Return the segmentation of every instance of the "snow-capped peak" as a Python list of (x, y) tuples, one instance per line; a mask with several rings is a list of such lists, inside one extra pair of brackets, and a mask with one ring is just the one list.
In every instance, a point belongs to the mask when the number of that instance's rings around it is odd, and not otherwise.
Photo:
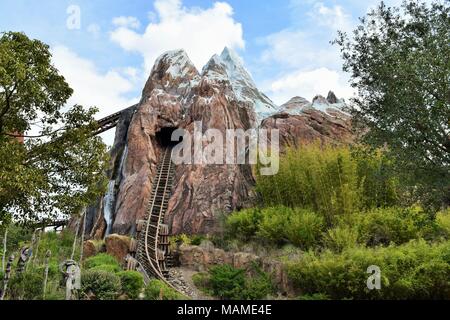
[(184, 49), (174, 50), (165, 52), (165, 53), (158, 57), (155, 63), (153, 71), (157, 71), (156, 69), (162, 66), (168, 66), (164, 73), (168, 73), (174, 78), (185, 77), (188, 73), (192, 73), (194, 71), (198, 74), (197, 70)]
[(220, 56), (225, 65), (228, 72), (228, 76), (233, 79), (238, 80), (243, 80), (254, 87), (256, 86), (248, 70), (244, 67), (244, 63), (243, 61), (234, 50), (225, 47), (223, 51)]
[(202, 71), (202, 75), (211, 79), (221, 81), (229, 81), (231, 87), (237, 100), (247, 102), (253, 104), (254, 109), (260, 121), (269, 114), (273, 113), (277, 108), (273, 102), (268, 97), (258, 90), (250, 74), (244, 66), (243, 61), (235, 51), (229, 48), (225, 47), (220, 56), (214, 55), (205, 66)]

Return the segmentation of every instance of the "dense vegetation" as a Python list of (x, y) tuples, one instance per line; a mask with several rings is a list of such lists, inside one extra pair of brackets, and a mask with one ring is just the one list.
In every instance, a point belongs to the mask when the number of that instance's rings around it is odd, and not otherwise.
[[(301, 298), (359, 299), (450, 298), (450, 263), (449, 259), (450, 237), (450, 209), (439, 212), (424, 209), (418, 202), (414, 204), (392, 167), (392, 162), (380, 151), (370, 153), (344, 146), (324, 146), (314, 144), (287, 151), (280, 159), (280, 173), (274, 176), (258, 176), (256, 186), (263, 199), (263, 207), (247, 209), (234, 213), (226, 219), (224, 239), (229, 242), (253, 243), (257, 246), (271, 247), (280, 250), (285, 246), (293, 246), (304, 252), (294, 257), (282, 258), (291, 279)], [(368, 266), (377, 265), (381, 270), (381, 290), (369, 290), (366, 285)]]
[[(300, 299), (450, 299), (450, 177), (450, 63), (450, 8), (447, 2), (435, 2), (429, 6), (418, 1), (405, 1), (401, 9), (389, 8), (382, 4), (363, 18), (351, 37), (341, 32), (336, 42), (341, 49), (345, 70), (351, 73), (352, 86), (359, 91), (351, 106), (354, 124), (362, 138), (356, 146), (305, 145), (296, 149), (288, 148), (280, 160), (280, 170), (276, 176), (256, 176), (257, 190), (261, 198), (261, 206), (234, 213), (225, 220), (224, 233), (216, 237), (216, 242), (227, 247), (251, 244), (281, 252), (281, 260)], [(33, 232), (12, 222), (39, 220), (43, 215), (52, 217), (77, 213), (104, 192), (107, 159), (104, 143), (90, 134), (96, 126), (93, 116), (96, 110), (75, 106), (64, 111), (63, 107), (73, 92), (52, 64), (48, 46), (21, 33), (1, 33), (0, 41), (0, 231), (9, 233), (5, 256), (15, 253), (25, 244), (30, 244)], [(8, 287), (6, 299), (65, 299), (60, 264), (67, 259), (81, 260), (79, 246), (73, 246), (74, 235), (66, 231), (59, 234), (46, 232), (35, 245), (33, 255), (22, 273), (17, 273), (17, 253)], [(147, 299), (172, 300), (185, 298), (159, 280), (153, 280), (145, 287), (142, 275), (133, 271), (124, 271), (114, 257), (102, 253), (82, 261), (81, 288), (78, 293), (80, 299)], [(223, 299), (264, 299), (274, 294), (271, 276), (255, 265), (247, 271), (224, 264), (212, 267), (208, 272), (196, 274), (192, 280), (204, 293)], [(379, 267), (381, 288), (373, 290), (367, 286), (370, 266)], [(189, 238), (182, 235), (172, 239), (172, 247), (180, 242), (198, 244), (204, 239), (200, 236)], [(48, 281), (44, 287), (45, 270), (48, 266)], [(34, 135), (26, 135), (32, 129), (39, 131)], [(27, 138), (24, 143), (17, 140), (18, 136)]]
[(193, 280), (195, 285), (207, 294), (225, 300), (259, 300), (265, 298), (274, 293), (274, 288), (271, 281), (270, 275), (260, 270), (258, 266), (254, 265), (250, 270), (238, 269), (226, 264), (213, 266), (207, 273), (198, 273), (193, 276)]
[(321, 213), (328, 225), (332, 224), (336, 216), (347, 214), (373, 207), (392, 206), (408, 199), (401, 199), (399, 192), (399, 181), (392, 169), (392, 162), (380, 151), (371, 151), (364, 148), (337, 147), (315, 144), (301, 146), (297, 149), (289, 148), (280, 160), (280, 169), (277, 175), (269, 176), (258, 175), (257, 191), (261, 194), (265, 206), (278, 205), (306, 208)]
[[(327, 249), (321, 252), (308, 251), (297, 261), (287, 262), (287, 269), (294, 284), (305, 295), (316, 295), (320, 293), (321, 298), (338, 299), (450, 299), (450, 241), (432, 244), (427, 243), (423, 240), (414, 240), (400, 246), (391, 245), (387, 247), (381, 247), (370, 248), (362, 246), (350, 246), (338, 253)], [(367, 272), (368, 267), (374, 265), (381, 269), (381, 290), (369, 290), (366, 285), (369, 274)]]
[[(65, 105), (73, 92), (66, 82), (64, 78), (52, 64), (49, 46), (38, 40), (32, 40), (20, 32), (0, 33), (0, 221), (4, 224), (13, 219), (29, 222), (36, 222), (43, 218), (53, 218), (62, 214), (69, 215), (76, 213), (96, 199), (106, 188), (106, 178), (103, 173), (108, 163), (106, 147), (99, 137), (92, 137), (91, 131), (98, 127), (93, 116), (97, 111), (94, 107), (87, 110), (78, 105), (69, 108)], [(24, 143), (19, 142), (20, 138), (25, 138)]]
[[(60, 270), (60, 264), (67, 259), (72, 258), (78, 262), (81, 255), (79, 244), (75, 248), (74, 255), (72, 256), (74, 236), (69, 230), (61, 233), (48, 232), (43, 234), (40, 239), (35, 245), (32, 257), (27, 264), (23, 273), (17, 273), (18, 250), (23, 246), (31, 244), (32, 233), (30, 229), (14, 225), (9, 225), (7, 256), (14, 253), (16, 257), (13, 264), (11, 277), (5, 299), (18, 300), (60, 300), (65, 299), (65, 286), (62, 274)], [(104, 253), (100, 253), (84, 260), (81, 265), (82, 270), (81, 277), (81, 288), (78, 292), (78, 298), (84, 300), (146, 299), (151, 300), (184, 299), (186, 298), (157, 280), (153, 280), (145, 287), (143, 277), (138, 271), (125, 271), (113, 256)], [(48, 251), (50, 252), (48, 279), (44, 297), (45, 257)], [(3, 272), (0, 271), (0, 284), (3, 289)]]
[(146, 300), (185, 300), (186, 297), (177, 292), (162, 281), (157, 279), (152, 279), (149, 283), (145, 289), (144, 294)]
[(351, 35), (341, 33), (336, 42), (340, 47), (344, 63), (344, 70), (350, 73), (352, 86), (357, 89), (358, 95), (352, 101), (352, 112), (355, 125), (366, 133), (363, 137), (364, 142), (374, 147), (387, 147), (386, 152), (395, 160), (396, 168), (402, 175), (402, 180), (413, 196), (425, 205), (439, 208), (442, 203), (450, 204), (450, 103), (449, 95), (450, 79), (450, 6), (448, 1), (432, 1), (432, 3), (421, 1), (404, 1), (400, 8), (389, 8), (383, 3), (363, 17)]

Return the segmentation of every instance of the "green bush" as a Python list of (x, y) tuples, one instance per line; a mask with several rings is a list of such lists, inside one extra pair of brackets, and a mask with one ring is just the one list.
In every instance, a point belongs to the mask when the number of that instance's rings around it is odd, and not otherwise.
[(132, 299), (134, 299), (138, 298), (144, 286), (144, 281), (143, 277), (139, 272), (135, 271), (123, 271), (116, 274), (119, 276), (121, 283), (122, 290), (126, 295)]
[[(8, 230), (7, 241), (7, 258), (14, 252), (18, 251), (23, 244), (29, 242), (31, 239), (33, 231), (29, 227), (23, 226), (19, 224), (9, 223), (7, 226)], [(4, 227), (0, 233), (0, 245), (2, 251), (3, 249), (3, 241), (5, 229)]]
[(81, 283), (82, 286), (81, 291), (84, 297), (89, 297), (94, 295), (97, 300), (114, 300), (121, 290), (121, 286), (120, 279), (116, 274), (100, 270), (87, 270), (82, 272)]
[[(67, 230), (61, 233), (51, 232), (47, 232), (41, 235), (37, 252), (37, 256), (34, 258), (41, 263), (45, 260), (46, 251), (51, 250), (51, 256), (50, 260), (51, 264), (58, 265), (62, 261), (69, 258), (72, 252), (73, 241), (75, 236), (71, 231)], [(79, 246), (76, 247), (75, 254), (75, 260), (79, 255)], [(36, 249), (33, 253), (36, 254)], [(49, 271), (52, 272), (53, 270)]]
[(178, 246), (183, 244), (186, 245), (191, 245), (191, 239), (188, 235), (184, 234), (180, 234), (176, 235), (170, 236), (169, 240), (169, 244), (172, 251), (176, 250)]
[(400, 191), (399, 192), (400, 186), (399, 179), (394, 171), (393, 162), (384, 153), (379, 150), (372, 151), (360, 146), (360, 147), (352, 150), (352, 157), (357, 164), (357, 173), (360, 189), (360, 202), (363, 208), (369, 208), (393, 206), (399, 203)]
[(195, 286), (200, 290), (206, 294), (210, 295), (214, 295), (211, 289), (210, 277), (210, 274), (205, 272), (199, 272), (201, 273), (197, 273), (192, 276), (192, 280)]
[(191, 245), (193, 245), (197, 246), (201, 245), (202, 241), (206, 239), (206, 237), (202, 235), (192, 235), (191, 238)]
[(265, 298), (275, 291), (270, 276), (266, 273), (259, 269), (260, 268), (255, 267), (252, 276), (246, 278), (245, 289), (240, 299), (251, 300), (259, 300)]
[(267, 240), (274, 243), (279, 244), (285, 243), (287, 240), (287, 229), (290, 223), (290, 220), (293, 213), (291, 208), (281, 206), (276, 207), (272, 207), (266, 208), (262, 210), (262, 217), (256, 233), (257, 237), (264, 240)]
[(450, 238), (450, 209), (446, 209), (448, 210), (442, 211), (437, 213), (436, 217), (436, 221), (438, 226), (441, 230), (444, 235), (448, 238)]
[[(441, 299), (450, 297), (450, 242), (429, 245), (423, 240), (414, 240), (406, 244), (399, 246), (379, 247), (375, 248), (355, 247), (346, 249), (339, 253), (334, 253), (328, 250), (321, 253), (311, 251), (307, 253), (298, 261), (287, 261), (288, 275), (297, 289), (306, 295), (322, 294), (332, 299)], [(381, 271), (381, 290), (369, 290), (366, 285), (368, 277), (367, 268), (373, 265), (378, 266)]]
[(417, 239), (422, 237), (430, 239), (435, 232), (436, 227), (435, 223), (428, 214), (419, 208), (403, 208), (393, 207), (391, 208), (385, 208), (375, 209), (365, 213), (361, 213), (358, 227), (360, 228), (360, 237), (362, 242), (370, 246), (383, 245), (389, 245), (390, 243), (401, 244), (413, 239)]
[(359, 235), (357, 229), (349, 226), (344, 225), (342, 226), (338, 226), (332, 229), (328, 230), (324, 237), (324, 246), (327, 248), (332, 250), (336, 252), (340, 252), (347, 248), (349, 248), (357, 246), (358, 242)]
[(229, 238), (237, 238), (242, 241), (257, 240), (280, 245), (289, 242), (301, 248), (308, 248), (318, 243), (325, 225), (323, 217), (306, 209), (293, 209), (282, 206), (277, 206), (260, 209), (257, 208), (244, 210), (233, 214), (229, 216), (226, 222), (226, 232)]
[(329, 297), (323, 294), (313, 294), (309, 295), (302, 295), (298, 297), (298, 300), (311, 300), (315, 301), (322, 300), (329, 300)]
[(185, 300), (186, 298), (181, 294), (176, 291), (160, 280), (154, 279), (149, 282), (144, 291), (145, 296), (146, 300)]
[(236, 269), (229, 265), (225, 264), (221, 265), (214, 266), (209, 270), (210, 276), (210, 284), (213, 295), (221, 299), (230, 300), (240, 300), (242, 296), (245, 289), (245, 271), (242, 269)]
[(14, 274), (9, 281), (7, 295), (10, 300), (38, 300), (42, 299), (43, 295), (43, 282), (44, 278), (42, 270), (34, 269), (29, 269), (28, 271), (20, 274)]
[(112, 256), (108, 254), (104, 253), (100, 253), (85, 260), (84, 265), (85, 269), (90, 269), (99, 266), (105, 265), (116, 266), (120, 269), (120, 266), (116, 259)]
[(292, 213), (288, 224), (285, 231), (286, 236), (290, 243), (294, 245), (303, 249), (307, 249), (316, 246), (320, 242), (321, 234), (324, 229), (325, 225), (324, 219), (319, 215), (308, 210), (304, 209), (295, 209)]
[(88, 269), (88, 270), (92, 270), (103, 271), (111, 273), (117, 273), (123, 270), (122, 269), (122, 268), (119, 267), (121, 266), (109, 264), (110, 265), (106, 264), (104, 265), (98, 265)]
[(272, 293), (274, 290), (270, 276), (264, 272), (257, 266), (253, 266), (248, 274), (242, 269), (237, 269), (229, 265), (226, 264), (213, 266), (208, 273), (198, 273), (194, 275), (192, 279), (197, 288), (206, 294), (226, 300), (256, 300), (265, 298)]
[(225, 225), (228, 236), (229, 235), (232, 237), (236, 237), (244, 241), (247, 241), (254, 237), (258, 230), (259, 226), (262, 216), (260, 209), (256, 208), (251, 208), (234, 213), (227, 217)]

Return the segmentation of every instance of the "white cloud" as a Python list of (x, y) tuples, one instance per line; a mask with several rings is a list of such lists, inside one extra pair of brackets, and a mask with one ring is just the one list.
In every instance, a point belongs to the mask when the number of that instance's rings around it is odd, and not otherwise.
[(136, 17), (128, 16), (129, 17), (124, 16), (120, 16), (113, 19), (113, 25), (118, 26), (116, 27), (121, 27), (133, 29), (139, 29), (140, 27), (140, 22)]
[(286, 67), (307, 68), (316, 68), (324, 66), (338, 68), (340, 65), (340, 61), (338, 48), (333, 46), (326, 41), (322, 41), (318, 42), (315, 35), (305, 30), (298, 30), (284, 29), (282, 31), (268, 35), (263, 41), (266, 47), (261, 56), (262, 63), (272, 63), (274, 62)]
[(211, 8), (187, 8), (183, 6), (181, 0), (157, 0), (154, 5), (155, 9), (155, 14), (146, 28), (145, 33), (139, 33), (129, 27), (121, 26), (115, 29), (111, 34), (111, 39), (117, 43), (126, 50), (140, 53), (144, 57), (145, 65), (145, 71), (148, 73), (159, 55), (166, 51), (181, 48), (185, 49), (191, 59), (198, 69), (202, 68), (213, 54), (219, 52), (226, 46), (236, 49), (242, 49), (245, 45), (243, 38), (242, 26), (233, 19), (233, 8), (225, 2), (215, 2)]
[(347, 14), (344, 10), (342, 6), (336, 5), (332, 7), (328, 7), (320, 2), (314, 5), (313, 11), (309, 12), (309, 15), (312, 19), (318, 25), (327, 27), (333, 30), (350, 31), (353, 25), (351, 15)]
[(272, 82), (267, 92), (273, 98), (274, 102), (280, 105), (286, 102), (294, 96), (301, 96), (311, 101), (316, 94), (326, 95), (330, 89), (340, 98), (351, 98), (353, 91), (347, 84), (348, 78), (342, 73), (326, 68), (319, 68), (309, 71), (295, 71), (284, 75)]
[(306, 14), (308, 20), (301, 28), (297, 27), (287, 28), (267, 36), (261, 41), (266, 47), (261, 56), (263, 63), (276, 62), (289, 67), (301, 67), (305, 69), (320, 68), (318, 67), (338, 68), (341, 66), (341, 62), (338, 48), (329, 43), (335, 38), (339, 29), (345, 31), (351, 30), (353, 24), (351, 15), (347, 14), (341, 6), (328, 7), (321, 2), (316, 2), (312, 7), (310, 11)]
[[(330, 42), (336, 37), (337, 30), (350, 31), (353, 25), (352, 17), (340, 6), (326, 6), (323, 2), (309, 1), (310, 9), (306, 14), (307, 20), (299, 27), (295, 23), (290, 27), (269, 35), (263, 39), (262, 43), (266, 46), (261, 56), (261, 62), (267, 64), (277, 64), (282, 71), (277, 79), (271, 81), (266, 86), (266, 93), (278, 104), (282, 104), (295, 96), (302, 96), (310, 100), (317, 94), (326, 95), (329, 90), (333, 90), (339, 97), (348, 98), (352, 96), (352, 90), (348, 84), (348, 77), (342, 71), (342, 60), (337, 46), (333, 46)], [(305, 1), (292, 1), (293, 11), (296, 5), (305, 6)]]
[[(56, 46), (52, 48), (53, 62), (63, 76), (74, 91), (74, 93), (68, 102), (69, 106), (79, 104), (85, 107), (95, 106), (100, 110), (95, 118), (99, 119), (132, 105), (137, 99), (126, 99), (126, 95), (134, 91), (135, 85), (132, 76), (136, 74), (136, 70), (129, 68), (122, 70), (111, 70), (105, 73), (99, 72), (92, 61), (82, 58), (65, 46)], [(106, 143), (111, 145), (114, 137), (114, 131), (112, 130), (103, 136)]]

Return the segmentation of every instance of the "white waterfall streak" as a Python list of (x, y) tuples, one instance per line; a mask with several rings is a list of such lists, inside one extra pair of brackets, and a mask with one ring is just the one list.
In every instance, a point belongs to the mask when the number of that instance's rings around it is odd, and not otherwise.
[(126, 145), (123, 152), (120, 163), (120, 171), (123, 179), (124, 176), (125, 164), (125, 163), (128, 153), (128, 146)]
[(113, 207), (115, 199), (115, 194), (114, 190), (115, 186), (115, 180), (110, 180), (108, 185), (108, 189), (104, 199), (103, 208), (104, 206), (104, 218), (106, 222), (106, 229), (105, 236), (109, 235), (111, 232), (113, 221), (113, 217), (114, 209)]

